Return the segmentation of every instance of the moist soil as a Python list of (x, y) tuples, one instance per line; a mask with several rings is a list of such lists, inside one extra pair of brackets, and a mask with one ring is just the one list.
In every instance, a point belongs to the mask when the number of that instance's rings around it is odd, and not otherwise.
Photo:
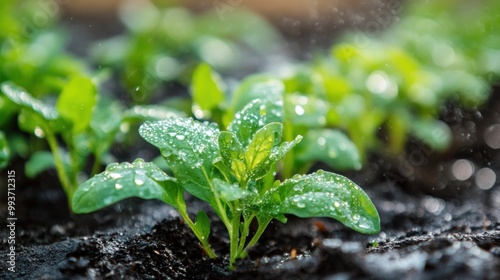
[[(193, 215), (200, 209), (207, 210), (213, 221), (210, 242), (220, 257), (212, 260), (206, 256), (194, 236), (173, 208), (154, 200), (148, 201), (132, 198), (92, 214), (82, 215), (71, 215), (54, 171), (44, 173), (34, 180), (23, 177), (24, 161), (13, 161), (7, 170), (16, 170), (16, 249), (15, 272), (7, 271), (7, 261), (9, 229), (5, 226), (0, 229), (0, 253), (3, 257), (0, 272), (0, 279), (500, 279), (500, 161), (500, 150), (493, 150), (484, 143), (483, 135), (487, 127), (500, 122), (500, 94), (498, 86), (485, 107), (475, 111), (464, 111), (456, 103), (442, 107), (442, 119), (450, 125), (454, 134), (454, 143), (446, 153), (438, 153), (413, 140), (409, 141), (405, 154), (394, 157), (377, 155), (370, 158), (362, 171), (344, 174), (359, 184), (368, 194), (378, 209), (381, 219), (381, 232), (376, 235), (363, 235), (347, 228), (335, 220), (324, 218), (302, 219), (290, 216), (286, 225), (276, 221), (270, 224), (260, 241), (249, 253), (247, 258), (236, 263), (234, 271), (228, 271), (229, 240), (222, 224), (203, 202), (187, 197)], [(457, 159), (468, 159), (480, 168), (487, 167), (496, 172), (497, 182), (492, 188), (486, 190), (476, 187), (473, 176), (462, 182), (451, 177), (451, 166)], [(7, 218), (6, 207), (1, 207), (0, 217), (4, 222)], [(0, 194), (1, 201), (6, 201), (6, 190)], [(315, 168), (329, 169), (318, 164)], [(7, 174), (2, 174), (3, 185)]]

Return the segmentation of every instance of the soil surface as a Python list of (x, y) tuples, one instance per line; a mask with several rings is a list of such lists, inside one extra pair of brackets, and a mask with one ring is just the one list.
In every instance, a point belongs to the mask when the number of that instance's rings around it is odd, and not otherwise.
[[(287, 224), (272, 222), (257, 245), (252, 249), (247, 258), (237, 262), (235, 271), (228, 271), (228, 237), (221, 223), (215, 220), (210, 242), (220, 258), (210, 259), (205, 256), (196, 239), (174, 209), (159, 202), (129, 199), (94, 214), (72, 216), (67, 209), (65, 196), (58, 184), (54, 172), (46, 172), (34, 180), (28, 180), (23, 176), (24, 162), (15, 160), (6, 170), (16, 170), (16, 247), (15, 272), (6, 271), (10, 229), (2, 226), (0, 233), (1, 254), (0, 279), (500, 279), (500, 150), (493, 150), (484, 143), (484, 133), (491, 125), (500, 124), (500, 93), (497, 87), (486, 107), (478, 111), (465, 111), (452, 104), (443, 108), (442, 119), (450, 124), (455, 135), (453, 147), (443, 155), (433, 151), (415, 141), (410, 141), (405, 154), (396, 158), (373, 156), (362, 171), (345, 174), (364, 188), (378, 209), (381, 219), (381, 232), (376, 235), (363, 235), (346, 228), (334, 220), (325, 218), (301, 219), (291, 216)], [(475, 182), (477, 174), (461, 182), (452, 176), (453, 163), (461, 159), (466, 159), (473, 163), (477, 170), (486, 167), (496, 173), (496, 182), (492, 188), (479, 188)], [(187, 198), (192, 214), (207, 206), (195, 199)], [(1, 206), (0, 219), (6, 222), (6, 208)], [(1, 191), (0, 200), (6, 201), (6, 191)], [(2, 172), (2, 185), (6, 180), (6, 172)]]

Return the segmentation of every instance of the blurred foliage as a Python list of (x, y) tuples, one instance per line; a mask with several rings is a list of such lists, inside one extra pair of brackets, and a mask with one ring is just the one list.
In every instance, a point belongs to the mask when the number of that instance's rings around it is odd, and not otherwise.
[(365, 31), (347, 32), (332, 49), (329, 56), (317, 58), (312, 62), (286, 69), (287, 75), (283, 76), (287, 92), (302, 94), (328, 103), (325, 126), (339, 128), (347, 132), (365, 158), (368, 151), (380, 151), (384, 146), (379, 136), (384, 134), (388, 141), (389, 151), (393, 154), (401, 153), (410, 134), (436, 150), (445, 150), (451, 142), (451, 129), (437, 117), (445, 102), (454, 101), (468, 108), (476, 108), (486, 101), (490, 93), (490, 85), (500, 77), (500, 38), (494, 34), (500, 34), (500, 5), (498, 1), (484, 1), (440, 1), (412, 3), (404, 7), (406, 14), (379, 35)]
[(168, 5), (164, 3), (161, 8), (152, 5), (136, 4), (131, 3), (121, 8), (120, 15), (126, 29), (125, 34), (96, 43), (92, 51), (94, 60), (101, 65), (111, 67), (118, 72), (124, 85), (136, 102), (146, 103), (150, 100), (152, 93), (163, 84), (174, 81), (189, 85), (191, 73), (196, 64), (200, 62), (206, 62), (219, 71), (226, 72), (238, 70), (247, 61), (249, 55), (265, 55), (271, 48), (279, 46), (280, 36), (265, 20), (252, 13), (241, 10), (236, 10), (229, 13), (222, 19), (213, 11), (202, 14), (194, 14), (185, 8)]

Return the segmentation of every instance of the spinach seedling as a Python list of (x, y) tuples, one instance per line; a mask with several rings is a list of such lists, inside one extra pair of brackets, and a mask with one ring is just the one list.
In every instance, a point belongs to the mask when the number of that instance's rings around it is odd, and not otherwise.
[[(295, 149), (287, 154), (280, 162), (277, 170), (283, 178), (288, 178), (297, 173), (302, 174), (306, 173), (314, 163), (320, 161), (327, 164), (336, 170), (361, 169), (361, 158), (355, 145), (343, 132), (326, 126), (326, 117), (331, 107), (329, 103), (323, 100), (319, 96), (302, 94), (297, 91), (288, 91), (283, 80), (268, 75), (260, 74), (248, 76), (233, 90), (232, 94), (225, 94), (226, 86), (220, 76), (208, 64), (200, 64), (193, 73), (191, 92), (193, 102), (192, 111), (197, 118), (204, 119), (210, 119), (224, 126), (229, 124), (233, 119), (236, 112), (241, 110), (249, 101), (274, 96), (283, 100), (283, 141), (292, 141), (298, 135), (302, 135), (306, 138), (299, 143)], [(231, 96), (230, 100), (227, 96)]]
[[(144, 139), (158, 148), (175, 177), (169, 176), (152, 163), (137, 159), (132, 163), (112, 164), (104, 171), (80, 185), (73, 197), (73, 208), (76, 213), (92, 212), (128, 197), (138, 197), (146, 199), (158, 199), (174, 207), (192, 230), (210, 257), (217, 257), (208, 242), (210, 231), (210, 223), (206, 213), (199, 211), (194, 222), (189, 216), (184, 198), (184, 191), (208, 203), (227, 229), (230, 241), (230, 254), (229, 265), (232, 270), (236, 259), (246, 257), (249, 248), (255, 245), (273, 218), (286, 223), (286, 213), (302, 217), (330, 217), (359, 232), (370, 234), (378, 232), (380, 227), (378, 212), (366, 193), (354, 183), (343, 176), (321, 170), (308, 175), (297, 175), (282, 182), (274, 179), (277, 162), (301, 140), (301, 135), (288, 142), (282, 142), (283, 120), (283, 105), (282, 98), (254, 99), (237, 113), (226, 131), (220, 131), (216, 123), (200, 122), (190, 118), (173, 118), (162, 121), (145, 123), (138, 129)], [(259, 228), (252, 233), (249, 226), (256, 220)]]
[[(80, 183), (79, 177), (84, 176), (89, 159), (93, 159), (91, 173), (93, 175), (99, 173), (106, 157), (110, 157), (109, 150), (123, 127), (127, 127), (131, 124), (148, 120), (154, 120), (163, 119), (174, 116), (182, 116), (182, 113), (160, 106), (134, 106), (126, 111), (118, 102), (110, 102), (100, 96), (93, 79), (85, 76), (74, 76), (66, 83), (58, 97), (55, 106), (41, 99), (35, 97), (22, 88), (9, 81), (2, 83), (0, 89), (3, 97), (15, 106), (15, 110), (19, 111), (18, 122), (20, 129), (33, 134), (38, 138), (45, 139), (51, 152), (42, 149), (31, 151), (31, 156), (25, 167), (27, 176), (34, 177), (44, 170), (55, 167), (61, 184), (67, 196), (70, 206), (72, 195)], [(6, 140), (0, 131), (0, 167), (6, 164), (9, 157), (9, 151)]]

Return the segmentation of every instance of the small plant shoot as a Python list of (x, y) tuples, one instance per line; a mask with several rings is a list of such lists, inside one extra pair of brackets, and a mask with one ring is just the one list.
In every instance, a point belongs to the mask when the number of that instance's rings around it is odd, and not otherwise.
[[(139, 197), (145, 199), (158, 199), (172, 206), (177, 210), (203, 246), (208, 256), (217, 257), (208, 242), (210, 231), (210, 222), (206, 213), (200, 210), (194, 221), (189, 217), (184, 196), (186, 192), (208, 203), (227, 229), (230, 241), (230, 254), (229, 265), (232, 270), (236, 260), (247, 256), (248, 249), (256, 244), (267, 226), (274, 219), (286, 223), (286, 215), (291, 214), (301, 217), (328, 217), (336, 219), (348, 227), (362, 233), (371, 234), (379, 232), (380, 222), (377, 210), (365, 192), (353, 182), (343, 176), (321, 170), (308, 175), (298, 175), (283, 181), (275, 179), (276, 163), (301, 141), (301, 135), (288, 142), (282, 141), (283, 125), (283, 97), (277, 94), (252, 101), (235, 114), (226, 131), (220, 131), (216, 123), (200, 122), (191, 118), (171, 118), (162, 121), (146, 122), (139, 128), (140, 135), (147, 141), (158, 148), (175, 177), (168, 176), (154, 164), (138, 159), (132, 163), (110, 164), (105, 171), (81, 184), (73, 196), (73, 210), (77, 213), (86, 213), (98, 210), (128, 197)], [(254, 233), (250, 226), (254, 220), (259, 225)]]

